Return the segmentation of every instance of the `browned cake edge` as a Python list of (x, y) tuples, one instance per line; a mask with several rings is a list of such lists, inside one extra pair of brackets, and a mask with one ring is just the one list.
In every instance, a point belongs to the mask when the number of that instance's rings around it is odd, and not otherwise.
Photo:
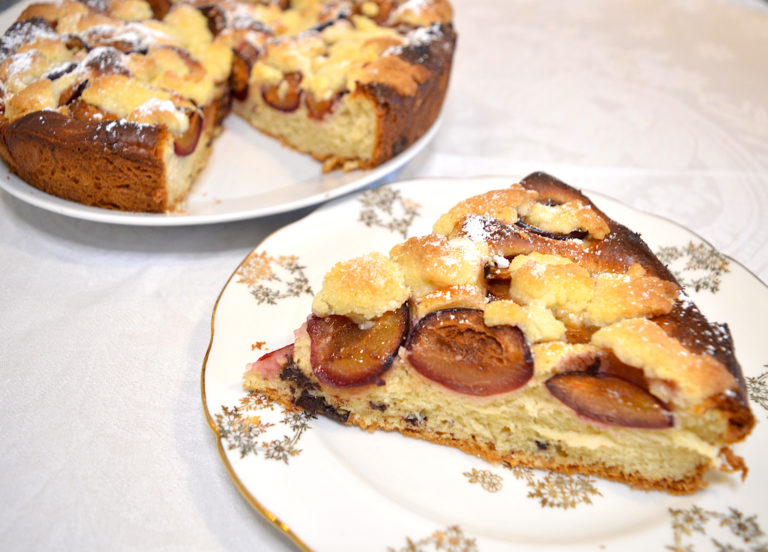
[(430, 72), (430, 77), (419, 83), (415, 93), (409, 96), (402, 95), (385, 81), (362, 84), (359, 91), (371, 98), (376, 105), (380, 123), (373, 155), (369, 162), (360, 168), (371, 168), (376, 166), (405, 150), (427, 132), (439, 116), (450, 79), (453, 53), (456, 45), (456, 34), (451, 24), (438, 24), (437, 29), (438, 39), (422, 44), (411, 44), (403, 47), (399, 57), (410, 64), (425, 68)]
[[(36, 188), (61, 198), (90, 206), (130, 211), (163, 212), (173, 209), (175, 204), (168, 194), (166, 167), (164, 156), (166, 151), (173, 148), (173, 137), (165, 127), (120, 121), (91, 122), (78, 120), (55, 111), (40, 111), (27, 114), (12, 122), (0, 120), (0, 155), (11, 171)], [(204, 108), (204, 125), (195, 153), (195, 170), (190, 174), (193, 178), (203, 167), (210, 154), (214, 136), (219, 132), (221, 121), (228, 111), (229, 95), (224, 95)], [(190, 178), (187, 188), (193, 183)]]

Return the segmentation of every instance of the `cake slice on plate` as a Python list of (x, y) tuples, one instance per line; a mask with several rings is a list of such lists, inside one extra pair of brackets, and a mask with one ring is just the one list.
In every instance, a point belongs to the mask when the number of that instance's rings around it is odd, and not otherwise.
[(296, 333), (295, 343), (268, 354), (249, 366), (244, 377), (245, 388), (269, 395), (289, 408), (301, 408), (370, 430), (388, 430), (451, 446), (494, 462), (600, 476), (640, 488), (690, 494), (705, 485), (704, 475), (711, 469), (747, 472), (744, 462), (729, 447), (747, 436), (754, 423), (728, 327), (708, 322), (666, 268), (637, 235), (604, 214), (582, 193), (547, 175), (537, 173), (510, 187), (467, 198), (438, 218), (430, 235), (411, 238), (385, 253), (372, 253), (335, 264), (325, 277), (305, 324)]

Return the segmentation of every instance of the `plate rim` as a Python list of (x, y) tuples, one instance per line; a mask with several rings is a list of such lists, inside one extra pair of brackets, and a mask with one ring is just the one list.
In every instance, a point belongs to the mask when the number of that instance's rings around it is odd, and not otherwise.
[[(281, 520), (255, 497), (239, 478), (227, 456), (218, 427), (208, 408), (206, 392), (206, 373), (209, 356), (213, 345), (217, 308), (223, 295), (240, 268), (247, 260), (251, 254), (274, 235), (288, 228), (302, 223), (322, 209), (350, 200), (361, 192), (357, 192), (319, 206), (311, 212), (299, 219), (276, 229), (258, 242), (235, 267), (217, 296), (211, 315), (211, 334), (202, 365), (200, 380), (200, 389), (203, 409), (208, 424), (216, 439), (217, 449), (227, 472), (238, 490), (248, 503), (260, 513), (264, 518), (285, 535), (304, 552), (315, 552), (291, 528), (288, 524)], [(696, 232), (665, 216), (649, 212), (630, 205), (626, 202), (603, 193), (580, 187), (576, 188), (590, 198), (597, 198), (609, 201), (640, 214), (668, 222), (698, 239), (703, 243), (743, 270), (764, 288), (768, 291), (768, 285), (760, 277), (738, 260), (722, 252)], [(484, 175), (473, 177), (431, 177), (400, 180), (384, 184), (382, 187), (407, 186), (439, 181), (472, 182), (479, 180), (491, 182), (495, 181), (520, 182), (516, 177), (501, 175)]]

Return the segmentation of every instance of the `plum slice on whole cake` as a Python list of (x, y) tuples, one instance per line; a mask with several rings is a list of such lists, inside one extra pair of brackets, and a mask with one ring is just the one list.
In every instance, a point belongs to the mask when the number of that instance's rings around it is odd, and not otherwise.
[(493, 462), (599, 476), (637, 487), (679, 494), (692, 493), (707, 484), (704, 475), (711, 469), (746, 472), (746, 465), (729, 447), (747, 436), (755, 423), (746, 398), (744, 381), (727, 326), (709, 322), (639, 236), (607, 216), (579, 191), (545, 174), (536, 173), (509, 187), (462, 200), (437, 220), (430, 235), (411, 238), (393, 247), (388, 255), (373, 253), (335, 264), (326, 275), (306, 323), (297, 331), (295, 343), (268, 354), (247, 367), (244, 388), (267, 394), (288, 408), (306, 409), (367, 430), (388, 430), (458, 448)]

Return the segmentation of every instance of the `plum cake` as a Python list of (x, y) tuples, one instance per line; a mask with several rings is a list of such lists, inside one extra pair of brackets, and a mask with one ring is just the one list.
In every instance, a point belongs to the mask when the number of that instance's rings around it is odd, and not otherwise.
[(446, 0), (298, 0), (260, 3), (229, 0), (194, 0), (171, 3), (167, 0), (64, 0), (28, 6), (0, 39), (0, 155), (12, 172), (43, 191), (88, 205), (134, 211), (163, 212), (178, 207), (207, 160), (223, 119), (232, 110), (262, 132), (322, 162), (322, 170), (373, 168), (412, 145), (437, 119), (447, 86), (455, 41), (451, 8)]
[(730, 447), (747, 436), (754, 424), (728, 326), (709, 322), (639, 236), (607, 216), (579, 191), (543, 173), (534, 173), (515, 185), (466, 199), (438, 218), (431, 234), (408, 239), (385, 254), (376, 252), (335, 264), (325, 276), (306, 322), (296, 331), (294, 343), (267, 354), (247, 367), (243, 387), (271, 396), (288, 408), (309, 410), (369, 430), (388, 430), (457, 448), (496, 463), (599, 476), (638, 488), (686, 495), (703, 487), (710, 469), (746, 473), (745, 463)]

